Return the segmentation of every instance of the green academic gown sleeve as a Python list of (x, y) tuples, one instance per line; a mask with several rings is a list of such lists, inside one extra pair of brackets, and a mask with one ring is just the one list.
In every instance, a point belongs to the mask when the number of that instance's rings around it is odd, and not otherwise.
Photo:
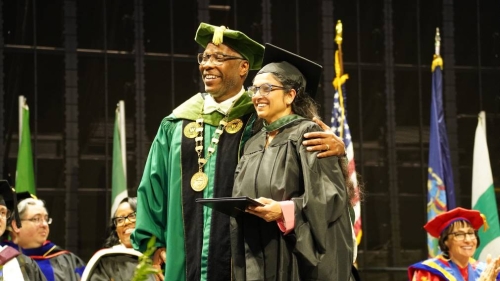
[(163, 120), (152, 144), (141, 181), (137, 193), (137, 216), (136, 227), (131, 236), (132, 246), (140, 252), (144, 252), (151, 237), (156, 237), (155, 247), (165, 247), (167, 260), (165, 267), (165, 276), (173, 276), (178, 280), (185, 280), (185, 267), (184, 228), (183, 224), (181, 186), (182, 176), (181, 159), (182, 121), (170, 115)]
[(163, 120), (152, 144), (150, 150), (139, 187), (137, 193), (137, 216), (136, 227), (131, 236), (132, 243), (135, 249), (143, 253), (146, 250), (148, 241), (154, 236), (156, 237), (156, 247), (165, 247), (166, 243), (164, 236), (167, 227), (166, 220), (167, 215), (166, 211), (168, 198), (167, 188), (168, 182), (167, 172), (169, 168), (168, 164), (170, 136), (168, 132), (172, 126), (171, 122)]

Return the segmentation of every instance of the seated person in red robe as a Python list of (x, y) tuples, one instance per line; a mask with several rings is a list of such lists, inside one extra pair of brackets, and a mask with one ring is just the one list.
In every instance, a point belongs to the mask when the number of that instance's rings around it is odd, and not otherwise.
[(477, 232), (484, 223), (483, 218), (479, 211), (465, 209), (459, 207), (439, 215), (427, 223), (424, 227), (430, 235), (439, 239), (439, 246), (442, 254), (434, 258), (419, 262), (410, 266), (408, 270), (409, 281), (453, 281), (460, 280), (491, 281), (500, 280), (500, 256), (486, 264), (487, 263), (477, 261), (472, 258), (480, 242)]

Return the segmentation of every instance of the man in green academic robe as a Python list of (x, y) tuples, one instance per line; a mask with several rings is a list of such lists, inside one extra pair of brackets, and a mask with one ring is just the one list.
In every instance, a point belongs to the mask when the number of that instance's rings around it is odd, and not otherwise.
[[(262, 60), (264, 47), (241, 32), (201, 23), (194, 39), (205, 49), (204, 53), (198, 55), (199, 68), (205, 85), (205, 93), (199, 93), (192, 97), (174, 110), (172, 114), (163, 119), (151, 147), (137, 195), (138, 200), (136, 227), (131, 237), (134, 248), (142, 252), (146, 251), (147, 243), (152, 236), (156, 237), (156, 250), (154, 264), (164, 260), (164, 280), (231, 280), (231, 259), (229, 233), (229, 217), (194, 202), (198, 198), (231, 197), (234, 179), (234, 172), (246, 141), (255, 133), (254, 123), (256, 116), (251, 99), (242, 86), (250, 70), (260, 69)], [(325, 150), (320, 156), (328, 156), (345, 153), (343, 143), (330, 132), (315, 132), (306, 137), (315, 138), (308, 140), (311, 150)], [(329, 129), (319, 120), (325, 130)]]

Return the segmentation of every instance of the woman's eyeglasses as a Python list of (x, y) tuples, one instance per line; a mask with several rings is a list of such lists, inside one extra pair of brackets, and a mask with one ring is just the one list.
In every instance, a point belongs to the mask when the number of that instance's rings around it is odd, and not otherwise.
[(268, 96), (272, 91), (281, 89), (288, 90), (288, 88), (286, 87), (275, 85), (270, 84), (266, 83), (267, 84), (263, 84), (260, 86), (252, 86), (248, 87), (248, 95), (251, 97), (253, 97), (257, 95), (258, 92), (261, 96)]
[(126, 220), (127, 220), (132, 223), (136, 222), (136, 212), (133, 212), (126, 216), (122, 217), (117, 217), (113, 218), (113, 222), (115, 226), (119, 227), (124, 225)]
[(475, 232), (466, 232), (468, 233), (462, 232), (452, 232), (454, 233), (450, 233), (450, 235), (453, 235), (455, 240), (460, 241), (462, 241), (466, 239), (467, 236), (470, 240), (476, 240), (476, 236)]

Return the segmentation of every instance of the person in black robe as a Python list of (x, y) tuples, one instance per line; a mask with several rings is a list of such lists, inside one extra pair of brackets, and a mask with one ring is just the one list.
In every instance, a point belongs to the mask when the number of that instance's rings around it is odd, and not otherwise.
[[(9, 246), (0, 246), (0, 280), (7, 281), (17, 281), (21, 280), (28, 281), (45, 281), (46, 279), (35, 261), (24, 255), (15, 249)], [(12, 217), (16, 217), (16, 214), (13, 215), (12, 208), (16, 200), (14, 191), (10, 185), (6, 180), (0, 180), (0, 237), (4, 234), (8, 220)], [(21, 224), (17, 215), (18, 220), (15, 221), (19, 225)]]
[(352, 229), (349, 214), (350, 200), (354, 195), (353, 187), (347, 176), (347, 163), (345, 157), (316, 158), (315, 153), (309, 153), (302, 143), (304, 133), (322, 130), (311, 119), (318, 114), (313, 98), (319, 81), (322, 67), (310, 61), (270, 44), (266, 44), (263, 67), (257, 74), (249, 91), (258, 116), (263, 122), (263, 129), (246, 142), (243, 155), (236, 170), (233, 197), (246, 196), (256, 199), (265, 206), (251, 206), (241, 215), (231, 219), (231, 237), (233, 272), (234, 280), (339, 280), (344, 281), (355, 279), (351, 272), (354, 259)]
[(77, 255), (58, 246), (47, 239), (50, 232), (49, 226), (52, 222), (45, 207), (45, 202), (26, 192), (22, 193), (18, 193), (17, 197), (21, 199), (17, 205), (17, 210), (21, 223), (21, 229), (14, 220), (9, 223), (8, 229), (11, 240), (2, 242), (1, 244), (10, 246), (34, 260), (38, 265), (48, 281), (78, 281), (85, 267), (85, 263)]
[[(88, 263), (82, 276), (82, 281), (127, 281), (131, 280), (135, 273), (137, 267), (139, 263), (138, 259), (143, 254), (133, 249), (130, 239), (131, 232), (135, 228), (137, 204), (137, 197), (127, 197), (120, 202), (110, 221), (109, 228), (109, 235), (104, 244), (103, 248), (94, 254)], [(151, 281), (155, 281), (155, 276), (149, 275), (146, 280)]]

